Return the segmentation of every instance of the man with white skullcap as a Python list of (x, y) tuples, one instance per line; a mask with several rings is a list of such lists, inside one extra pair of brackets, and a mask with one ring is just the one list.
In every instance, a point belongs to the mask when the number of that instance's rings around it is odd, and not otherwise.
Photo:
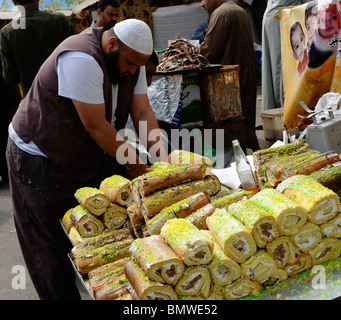
[[(75, 284), (75, 274), (67, 255), (72, 247), (60, 225), (60, 221), (68, 210), (78, 205), (74, 195), (79, 188), (86, 187), (99, 188), (101, 181), (110, 176), (117, 174), (132, 178), (145, 173), (148, 166), (124, 140), (118, 131), (124, 128), (130, 114), (137, 132), (144, 131), (146, 139), (140, 139), (148, 150), (153, 150), (154, 160), (167, 161), (167, 155), (161, 141), (159, 127), (148, 101), (145, 69), (145, 65), (153, 50), (152, 34), (148, 26), (140, 20), (129, 19), (116, 24), (112, 29), (95, 28), (88, 32), (70, 37), (60, 44), (41, 67), (28, 93), (18, 109), (9, 128), (9, 137), (7, 149), (7, 159), (15, 225), (21, 247), (27, 268), (38, 294), (41, 299), (79, 299), (80, 295)], [(151, 133), (153, 138), (149, 139)]]

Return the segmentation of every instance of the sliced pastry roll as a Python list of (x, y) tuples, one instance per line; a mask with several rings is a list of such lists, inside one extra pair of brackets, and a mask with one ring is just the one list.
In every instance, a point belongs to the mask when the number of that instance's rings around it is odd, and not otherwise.
[(267, 245), (266, 244), (272, 241), (278, 237), (279, 233), (275, 219), (271, 214), (271, 212), (267, 211), (256, 205), (249, 200), (245, 200), (237, 203), (231, 204), (228, 209), (228, 213), (232, 215), (246, 226), (250, 230), (255, 241), (258, 247), (263, 248)]
[(207, 191), (210, 196), (212, 196), (218, 193), (221, 189), (221, 185), (220, 181), (217, 176), (213, 175), (209, 175), (205, 176), (204, 181), (207, 187)]
[(75, 194), (75, 197), (79, 203), (80, 204), (87, 208), (88, 211), (93, 214), (99, 216), (103, 214), (106, 210), (110, 203), (108, 199), (103, 193), (102, 191), (96, 188), (85, 187), (78, 189)]
[(131, 181), (123, 176), (118, 175), (114, 175), (107, 178), (102, 181), (100, 185), (100, 189), (109, 200), (113, 203), (123, 206), (125, 206), (132, 202), (131, 189)]
[(133, 297), (136, 296), (140, 300), (178, 300), (178, 296), (171, 285), (162, 283), (155, 281), (149, 279), (141, 267), (138, 263), (131, 259), (131, 260), (126, 263), (124, 268), (125, 270), (125, 274), (133, 290), (128, 287), (129, 292), (131, 293)]
[(214, 241), (214, 249), (213, 256), (212, 260), (207, 266), (210, 272), (212, 280), (214, 285), (223, 286), (228, 284), (238, 279), (241, 275), (241, 269), (238, 263), (233, 260), (227, 256), (226, 256), (218, 243), (214, 238), (209, 230), (202, 230), (200, 231), (210, 239)]
[(73, 245), (75, 246), (77, 245), (84, 240), (84, 239), (80, 234), (75, 226), (72, 225), (69, 231), (68, 235)]
[(121, 206), (111, 203), (104, 213), (103, 216), (103, 222), (106, 227), (110, 229), (118, 229), (123, 226), (128, 216), (127, 211), (127, 209)]
[(319, 225), (335, 217), (340, 207), (340, 200), (336, 193), (327, 188), (309, 176), (301, 175), (296, 175), (287, 179), (277, 186), (277, 190), (284, 194), (286, 196), (306, 209), (308, 216), (308, 220), (313, 223)]
[(314, 248), (310, 250), (310, 253), (312, 257), (312, 264), (315, 265), (321, 264), (327, 261), (335, 259), (339, 257), (341, 253), (341, 240), (334, 238), (323, 238), (319, 244)]
[(184, 219), (188, 221), (189, 221), (199, 229), (207, 230), (208, 228), (206, 222), (206, 218), (213, 214), (215, 210), (215, 208), (209, 203), (191, 214)]
[(324, 236), (329, 237), (341, 238), (341, 213), (337, 213), (339, 214), (334, 218), (320, 225), (320, 228), (321, 232)]
[(267, 252), (271, 255), (274, 260), (278, 268), (284, 268), (287, 264), (291, 263), (295, 263), (294, 262), (296, 258), (296, 252), (298, 249), (294, 244), (292, 240), (287, 236), (280, 236), (280, 237), (276, 239), (272, 242), (268, 244), (266, 248)]
[(101, 220), (97, 218), (88, 211), (84, 206), (80, 205), (79, 205), (72, 209), (70, 216), (71, 220), (73, 224), (77, 229), (79, 233), (82, 237), (92, 237), (98, 235), (102, 233), (104, 229), (104, 226)]
[(131, 222), (134, 233), (137, 238), (143, 237), (142, 236), (142, 232), (141, 230), (143, 225), (145, 225), (145, 221), (141, 211), (138, 206), (134, 203), (132, 205), (128, 206), (127, 211), (127, 213), (129, 217), (129, 221)]
[(192, 224), (184, 219), (179, 218), (167, 221), (161, 230), (161, 235), (175, 252), (184, 262), (188, 266), (206, 264), (210, 263), (213, 257), (214, 243), (213, 241), (208, 239)]
[(267, 188), (262, 190), (250, 199), (250, 203), (251, 202), (262, 208), (274, 217), (279, 231), (281, 235), (291, 235), (297, 233), (298, 229), (306, 223), (307, 219), (307, 213), (305, 209), (279, 192), (271, 188)]
[(149, 220), (146, 221), (146, 226), (148, 230), (150, 235), (159, 235), (164, 224), (169, 220), (177, 218), (173, 210), (166, 210), (170, 207), (166, 207), (153, 217)]
[(269, 277), (265, 279), (260, 282), (262, 286), (270, 286), (284, 280), (286, 280), (288, 276), (285, 270), (280, 268), (274, 268)]
[(241, 263), (256, 253), (257, 247), (255, 242), (249, 229), (243, 224), (224, 209), (216, 209), (214, 213), (206, 219), (208, 228), (212, 233), (212, 234), (219, 244), (223, 249), (224, 253), (232, 259), (239, 263)]
[(129, 293), (128, 289), (127, 288), (128, 280), (124, 274), (122, 274), (116, 280), (109, 283), (108, 283), (94, 293), (94, 296), (95, 300), (115, 300), (124, 295)]
[(152, 280), (158, 281), (162, 283), (167, 283), (173, 285), (175, 285), (185, 271), (185, 266), (183, 262), (175, 253), (161, 236), (157, 235), (152, 235), (152, 236), (135, 240), (130, 247), (130, 253), (140, 265), (148, 277)]
[(210, 295), (207, 299), (208, 300), (223, 300), (225, 299), (224, 294), (224, 286), (219, 286), (221, 285), (214, 284), (213, 287), (212, 293)]
[(292, 263), (287, 264), (287, 265), (284, 269), (287, 273), (288, 276), (292, 276), (311, 268), (313, 266), (312, 263), (312, 256), (309, 254), (297, 252), (295, 261)]
[(228, 300), (236, 300), (247, 296), (254, 295), (258, 296), (263, 289), (262, 285), (255, 281), (247, 278), (240, 278), (238, 279), (232, 283), (224, 287), (223, 291), (225, 299)]
[(62, 219), (62, 224), (67, 234), (70, 230), (73, 225), (72, 223), (71, 216), (72, 208), (68, 210), (64, 215)]
[(318, 245), (322, 239), (322, 235), (318, 226), (312, 223), (308, 222), (302, 227), (298, 229), (300, 230), (295, 235), (291, 236), (292, 239), (296, 247), (297, 247), (303, 252), (308, 253), (310, 250)]
[(246, 191), (241, 189), (237, 189), (232, 192), (217, 199), (213, 198), (211, 202), (214, 207), (217, 208), (221, 208), (228, 209), (229, 206), (234, 203), (245, 200), (251, 198), (255, 194), (251, 191)]
[(268, 279), (277, 267), (273, 258), (265, 250), (259, 249), (255, 254), (255, 255), (251, 257), (247, 260), (241, 265), (241, 271), (242, 277), (248, 278), (252, 280), (256, 281), (260, 283)]
[(205, 266), (191, 266), (187, 267), (183, 275), (175, 286), (175, 290), (178, 295), (193, 296), (201, 296), (205, 299), (209, 297), (213, 290), (213, 286), (208, 268)]

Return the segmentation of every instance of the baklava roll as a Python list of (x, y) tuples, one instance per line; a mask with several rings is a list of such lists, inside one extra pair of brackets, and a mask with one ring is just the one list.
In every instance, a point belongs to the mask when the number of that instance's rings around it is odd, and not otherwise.
[(183, 275), (180, 279), (175, 286), (175, 291), (178, 295), (191, 296), (200, 296), (205, 299), (209, 297), (213, 290), (213, 285), (211, 279), (210, 273), (207, 267), (202, 265), (200, 266), (193, 266), (187, 267)]
[(143, 216), (141, 211), (138, 206), (135, 203), (127, 207), (127, 213), (129, 217), (129, 219), (132, 225), (133, 230), (136, 237), (138, 238), (142, 237), (142, 232), (141, 230), (143, 225), (147, 224), (146, 223)]
[(99, 188), (110, 201), (111, 202), (123, 206), (127, 206), (131, 201), (132, 203), (131, 186), (132, 184), (130, 180), (122, 176), (118, 175), (114, 175), (107, 178), (102, 181)]
[(188, 221), (189, 221), (199, 229), (207, 230), (208, 228), (206, 222), (206, 218), (213, 214), (215, 210), (215, 208), (209, 203), (191, 214), (184, 219)]
[(214, 242), (214, 249), (213, 256), (212, 260), (207, 266), (210, 272), (212, 280), (214, 285), (223, 286), (228, 284), (238, 279), (241, 275), (241, 269), (238, 263), (226, 256), (220, 246), (216, 241), (213, 236), (209, 230), (201, 230), (202, 233)]
[(128, 216), (127, 211), (127, 209), (121, 206), (111, 203), (104, 213), (103, 216), (103, 222), (106, 227), (110, 229), (118, 229), (123, 226)]
[(328, 237), (341, 238), (341, 213), (337, 213), (339, 214), (334, 218), (324, 223), (319, 226), (322, 234), (324, 235), (322, 236)]
[(130, 247), (130, 253), (136, 260), (150, 279), (163, 283), (167, 283), (171, 285), (175, 285), (185, 271), (185, 266), (183, 262), (169, 246), (164, 239), (164, 238), (158, 235), (152, 235), (152, 236), (135, 240)]
[(280, 268), (275, 268), (271, 273), (271, 275), (267, 278), (261, 281), (260, 284), (263, 286), (270, 286), (279, 282), (287, 279), (288, 275), (287, 275), (286, 271)]
[(101, 220), (97, 218), (87, 210), (84, 206), (80, 205), (79, 205), (72, 209), (70, 216), (72, 223), (77, 229), (80, 235), (85, 238), (86, 237), (91, 237), (96, 236), (102, 233), (104, 229), (104, 226)]
[(284, 269), (287, 273), (288, 276), (292, 276), (311, 268), (313, 266), (312, 263), (312, 256), (309, 254), (297, 252), (295, 261), (292, 263), (287, 264), (285, 268)]
[(82, 205), (91, 213), (97, 216), (101, 215), (105, 212), (108, 207), (110, 203), (108, 199), (103, 193), (102, 191), (96, 188), (84, 187), (77, 190), (76, 189), (75, 195), (74, 195), (78, 202)]
[(278, 268), (284, 268), (287, 264), (292, 263), (294, 263), (296, 258), (296, 253), (298, 249), (294, 244), (290, 237), (286, 236), (280, 236), (280, 237), (276, 239), (272, 242), (267, 244), (266, 251), (272, 256)]
[(224, 196), (217, 199), (211, 199), (211, 201), (212, 205), (216, 208), (228, 209), (228, 208), (231, 204), (251, 198), (255, 194), (251, 191), (246, 191), (241, 189), (237, 189), (235, 190), (229, 194)]
[(214, 213), (206, 220), (208, 228), (223, 250), (225, 254), (236, 262), (241, 263), (256, 253), (257, 247), (255, 242), (249, 229), (243, 224), (224, 209), (216, 209)]
[(245, 225), (251, 232), (254, 239), (256, 243), (259, 248), (266, 248), (267, 243), (271, 242), (279, 236), (279, 232), (277, 226), (276, 220), (272, 215), (271, 211), (267, 211), (256, 205), (249, 200), (245, 200), (237, 203), (231, 204), (228, 209), (228, 213)]
[(210, 196), (212, 196), (218, 193), (221, 189), (221, 185), (220, 181), (217, 176), (213, 175), (209, 175), (205, 176), (204, 181), (207, 187), (207, 191)]
[(129, 293), (128, 289), (127, 288), (128, 280), (125, 275), (126, 274), (121, 274), (116, 280), (108, 283), (99, 289), (95, 292), (94, 293), (94, 299), (97, 300), (115, 300), (124, 295)]
[(253, 295), (258, 296), (263, 289), (263, 288), (261, 284), (253, 280), (246, 278), (240, 278), (230, 284), (225, 286), (223, 290), (224, 296), (226, 300), (235, 300), (240, 299), (247, 296)]
[(73, 208), (72, 208), (68, 210), (64, 215), (62, 219), (62, 224), (67, 234), (69, 234), (69, 232), (71, 228), (73, 225), (71, 219), (71, 213)]
[(131, 291), (129, 287), (127, 288), (133, 297), (133, 293), (139, 300), (178, 300), (178, 296), (171, 285), (162, 283), (155, 281), (149, 279), (139, 264), (132, 259), (126, 263), (124, 268), (125, 270), (125, 274), (133, 290)]
[(72, 225), (69, 231), (68, 235), (73, 245), (75, 246), (77, 245), (84, 240), (84, 239), (80, 234), (75, 226)]
[(279, 191), (292, 200), (303, 207), (308, 212), (308, 220), (313, 223), (319, 225), (335, 217), (340, 207), (340, 200), (336, 193), (327, 188), (309, 176), (301, 175), (296, 175), (287, 179), (277, 186), (277, 190)]
[(277, 267), (273, 258), (263, 249), (259, 249), (255, 254), (243, 263), (241, 265), (241, 271), (242, 277), (250, 279), (256, 281), (260, 283), (268, 279)]
[(175, 252), (184, 262), (188, 266), (206, 264), (211, 262), (213, 256), (214, 242), (210, 240), (199, 231), (199, 229), (184, 219), (179, 218), (177, 219), (172, 219), (166, 222), (166, 224), (162, 227), (160, 235), (165, 238), (166, 241)]
[(146, 221), (146, 226), (148, 230), (150, 235), (159, 235), (164, 224), (169, 220), (177, 218), (177, 217), (172, 210), (166, 210), (170, 207), (166, 207), (157, 214), (152, 218), (151, 219)]
[(321, 264), (327, 261), (335, 259), (339, 257), (341, 253), (341, 241), (340, 239), (332, 238), (323, 238), (319, 244), (314, 248), (310, 250), (310, 254), (312, 257), (312, 265), (316, 265)]
[(302, 227), (298, 229), (300, 230), (295, 235), (291, 236), (291, 238), (296, 247), (297, 247), (303, 252), (307, 253), (312, 249), (318, 245), (322, 239), (322, 235), (318, 226), (312, 223), (308, 222)]
[(262, 208), (268, 212), (275, 218), (278, 229), (281, 235), (291, 235), (297, 233), (298, 229), (306, 223), (307, 219), (307, 213), (305, 209), (279, 192), (271, 188), (267, 188), (262, 190), (250, 199), (250, 203), (251, 202)]

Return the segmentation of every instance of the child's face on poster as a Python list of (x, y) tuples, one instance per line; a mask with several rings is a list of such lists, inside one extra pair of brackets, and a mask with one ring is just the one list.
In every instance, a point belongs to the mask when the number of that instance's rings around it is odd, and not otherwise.
[(300, 26), (297, 26), (294, 31), (293, 31), (291, 40), (292, 42), (293, 54), (294, 58), (300, 62), (302, 62), (304, 58), (305, 44), (305, 36)]
[(306, 23), (306, 27), (309, 44), (310, 46), (312, 43), (314, 38), (316, 27), (317, 29), (317, 20), (316, 16), (312, 15), (311, 15), (307, 18)]
[(327, 38), (332, 38), (333, 36), (338, 34), (338, 22), (336, 13), (332, 12), (323, 12), (321, 15), (320, 19), (319, 28), (319, 34), (324, 38), (329, 39)]

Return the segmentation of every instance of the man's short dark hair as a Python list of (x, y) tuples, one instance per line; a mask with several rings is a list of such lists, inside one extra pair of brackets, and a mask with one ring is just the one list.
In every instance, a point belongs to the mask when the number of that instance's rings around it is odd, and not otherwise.
[(115, 8), (119, 8), (120, 4), (117, 0), (99, 0), (97, 7), (101, 10), (104, 11), (108, 5), (113, 6)]

